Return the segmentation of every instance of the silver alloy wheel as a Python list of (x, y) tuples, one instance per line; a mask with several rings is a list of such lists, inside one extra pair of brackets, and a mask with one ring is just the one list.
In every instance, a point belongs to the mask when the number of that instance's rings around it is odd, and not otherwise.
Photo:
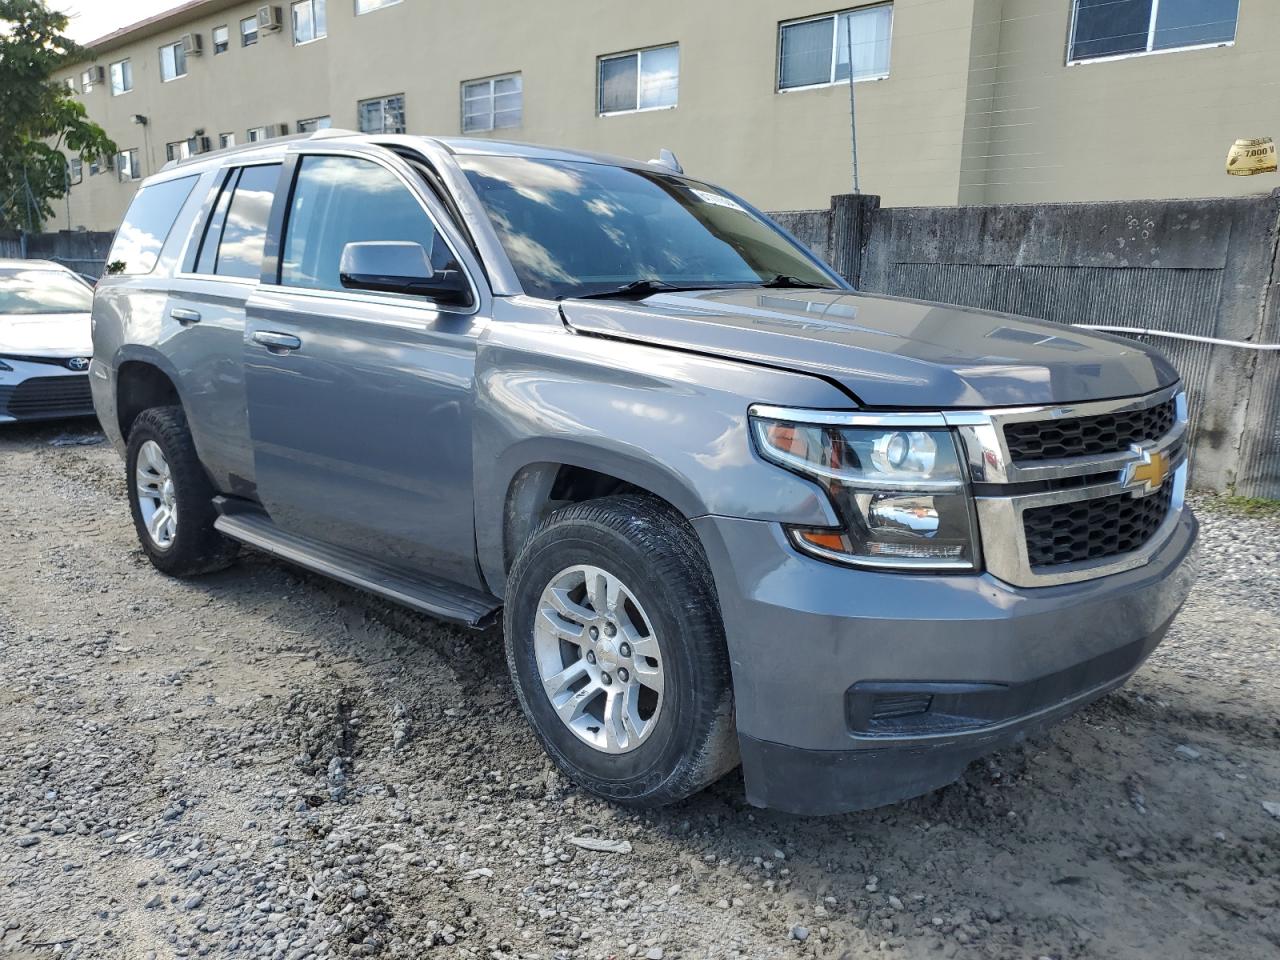
[(175, 492), (170, 469), (161, 447), (154, 441), (148, 439), (140, 446), (135, 467), (135, 481), (140, 512), (148, 535), (155, 546), (161, 549), (168, 549), (172, 544), (176, 535), (178, 518)]
[(534, 632), (534, 651), (544, 692), (561, 720), (580, 739), (601, 752), (618, 755), (636, 749), (654, 731), (663, 701), (664, 675), (661, 646), (649, 620), (634, 594), (616, 577), (593, 565), (575, 565), (560, 572), (543, 591), (538, 607)]

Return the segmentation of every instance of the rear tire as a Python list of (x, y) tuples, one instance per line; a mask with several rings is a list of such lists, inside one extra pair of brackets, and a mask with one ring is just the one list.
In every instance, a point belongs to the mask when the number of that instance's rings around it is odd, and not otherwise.
[(149, 408), (138, 416), (130, 430), (126, 454), (126, 479), (131, 510), (141, 545), (155, 568), (174, 577), (188, 577), (223, 569), (235, 559), (239, 546), (213, 529), (217, 514), (212, 503), (215, 493), (196, 452), (183, 410), (177, 406)]
[(520, 704), (546, 752), (571, 780), (605, 799), (630, 806), (655, 807), (679, 801), (711, 784), (738, 763), (729, 662), (717, 596), (700, 542), (683, 517), (666, 504), (648, 496), (625, 494), (572, 505), (553, 513), (521, 548), (509, 575), (504, 625), (507, 660)]

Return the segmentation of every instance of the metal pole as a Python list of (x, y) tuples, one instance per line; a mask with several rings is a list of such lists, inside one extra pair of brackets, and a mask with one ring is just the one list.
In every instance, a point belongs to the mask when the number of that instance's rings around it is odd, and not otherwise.
[(848, 49), (849, 65), (849, 75), (848, 79), (849, 87), (853, 189), (855, 195), (860, 194), (859, 170), (856, 125), (856, 102), (854, 78), (854, 61), (852, 35), (852, 17), (845, 15), (846, 27), (846, 40)]

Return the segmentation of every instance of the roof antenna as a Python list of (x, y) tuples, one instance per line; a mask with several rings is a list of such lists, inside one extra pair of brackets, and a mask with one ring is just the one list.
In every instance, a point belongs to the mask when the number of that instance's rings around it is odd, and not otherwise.
[(670, 150), (666, 148), (662, 148), (659, 153), (659, 157), (648, 161), (651, 164), (666, 167), (677, 174), (683, 174), (684, 170), (674, 153)]

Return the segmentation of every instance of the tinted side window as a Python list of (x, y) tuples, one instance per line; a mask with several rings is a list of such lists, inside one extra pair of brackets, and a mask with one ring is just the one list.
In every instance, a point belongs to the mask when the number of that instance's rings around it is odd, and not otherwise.
[(107, 267), (110, 273), (135, 275), (149, 273), (154, 269), (165, 242), (179, 213), (190, 194), (198, 178), (193, 176), (158, 183), (145, 187), (135, 196), (113, 243)]
[(225, 215), (214, 271), (217, 275), (256, 279), (260, 276), (268, 221), (280, 170), (279, 164), (244, 167), (240, 172)]
[(374, 241), (407, 241), (422, 244), (436, 270), (442, 269), (453, 257), (418, 200), (394, 174), (375, 162), (355, 157), (307, 156), (302, 159), (293, 194), (282, 251), (281, 284), (340, 291), (339, 268), (343, 249), (347, 243)]

